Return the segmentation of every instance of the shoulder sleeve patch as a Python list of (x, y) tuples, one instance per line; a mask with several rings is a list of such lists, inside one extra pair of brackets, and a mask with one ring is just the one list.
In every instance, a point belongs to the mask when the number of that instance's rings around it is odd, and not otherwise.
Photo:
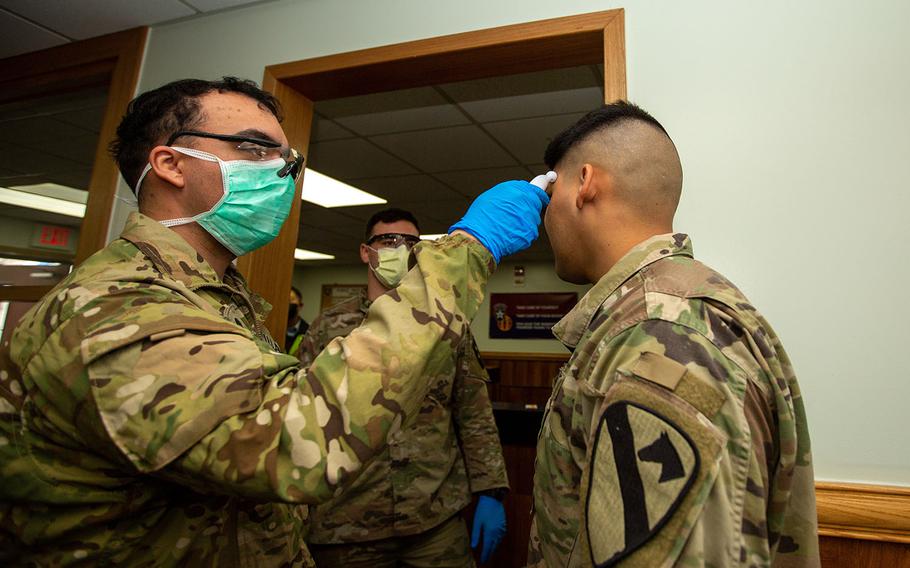
[(706, 500), (717, 474), (718, 464), (725, 442), (723, 434), (701, 418), (697, 410), (663, 389), (632, 379), (619, 379), (606, 394), (590, 451), (589, 465), (582, 482), (584, 512), (582, 541), (586, 542), (594, 567), (612, 566), (621, 561), (650, 566), (672, 564), (672, 551), (681, 549), (680, 540), (685, 541)]

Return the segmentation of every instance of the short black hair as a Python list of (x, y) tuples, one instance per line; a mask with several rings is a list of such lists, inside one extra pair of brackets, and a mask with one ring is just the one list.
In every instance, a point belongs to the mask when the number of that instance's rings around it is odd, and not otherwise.
[(365, 233), (365, 238), (364, 242), (368, 241), (371, 235), (372, 231), (376, 224), (381, 223), (392, 223), (398, 221), (407, 221), (413, 223), (419, 234), (420, 228), (417, 219), (412, 213), (406, 210), (398, 208), (389, 208), (378, 212), (371, 216), (367, 223)]
[(620, 100), (603, 106), (588, 113), (574, 124), (557, 135), (548, 145), (544, 154), (544, 161), (549, 169), (554, 169), (558, 163), (562, 160), (572, 147), (581, 142), (591, 134), (606, 127), (626, 121), (641, 121), (657, 127), (669, 137), (669, 135), (662, 125), (650, 114), (635, 104)]
[(302, 296), (300, 290), (294, 286), (291, 286), (290, 290), (295, 293), (296, 296), (298, 300), (302, 301)]
[(163, 142), (172, 134), (180, 130), (191, 129), (203, 120), (197, 98), (212, 92), (226, 93), (231, 92), (243, 94), (253, 99), (270, 112), (281, 122), (282, 118), (280, 104), (272, 94), (262, 90), (252, 81), (226, 76), (219, 80), (186, 79), (175, 81), (140, 95), (131, 101), (117, 129), (117, 138), (109, 144), (109, 151), (118, 164), (121, 174), (135, 194), (138, 179), (147, 162), (150, 149)]

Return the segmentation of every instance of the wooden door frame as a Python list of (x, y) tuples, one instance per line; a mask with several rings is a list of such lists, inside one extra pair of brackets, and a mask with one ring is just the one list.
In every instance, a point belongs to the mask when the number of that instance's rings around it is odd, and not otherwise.
[[(287, 118), (283, 126), (290, 143), (306, 156), (309, 143), (314, 101), (437, 84), (591, 64), (603, 63), (605, 101), (626, 98), (624, 10), (615, 9), (451, 35), (266, 66), (262, 86), (280, 100)], [(284, 305), (289, 295), (294, 265), (291, 260), (297, 243), (300, 212), (300, 185), (292, 209), (280, 234), (272, 243), (239, 259), (239, 266), (254, 289), (275, 307)], [(273, 309), (266, 323), (274, 338), (284, 337), (287, 323), (284, 309)]]
[[(119, 179), (119, 169), (108, 151), (108, 145), (115, 137), (117, 127), (137, 89), (148, 32), (148, 27), (141, 27), (0, 60), (0, 103), (77, 90), (88, 87), (107, 86), (106, 105), (99, 133), (88, 191), (87, 201), (74, 262), (77, 264), (105, 246)], [(0, 300), (38, 301), (49, 288), (45, 286), (0, 287)]]

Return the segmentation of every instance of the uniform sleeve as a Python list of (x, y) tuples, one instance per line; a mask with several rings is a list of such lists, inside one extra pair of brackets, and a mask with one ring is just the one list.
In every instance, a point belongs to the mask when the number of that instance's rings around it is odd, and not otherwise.
[(308, 328), (301, 340), (300, 344), (296, 353), (289, 353), (299, 359), (301, 368), (306, 368), (310, 366), (317, 356), (325, 347), (329, 340), (325, 319), (322, 315), (319, 315)]
[(508, 480), (498, 432), (489, 398), (487, 386), (489, 379), (481, 360), (473, 337), (469, 331), (462, 343), (454, 386), (455, 391), (453, 415), (458, 431), (460, 445), (465, 461), (471, 493), (475, 493), (489, 489), (509, 487)]
[(576, 386), (592, 409), (586, 452), (586, 467), (581, 476), (581, 551), (593, 564), (666, 566), (677, 565), (740, 565), (743, 524), (740, 516), (750, 459), (748, 427), (735, 394), (746, 388), (745, 374), (701, 333), (683, 325), (661, 320), (646, 320), (623, 333), (598, 352), (604, 354), (595, 362), (587, 379)]
[[(421, 377), (431, 375), (433, 368), (447, 366), (482, 298), (482, 291), (493, 265), (488, 251), (457, 236), (415, 248), (417, 263), (397, 289), (376, 301), (363, 325), (346, 337), (333, 339), (308, 368), (300, 369), (295, 357), (264, 350), (241, 330), (204, 329), (200, 326), (159, 331), (134, 342), (143, 326), (123, 322), (85, 338), (83, 349), (94, 399), (111, 440), (139, 471), (182, 483), (203, 491), (290, 502), (315, 503), (329, 499), (342, 481), (358, 472), (364, 463), (385, 445), (389, 430), (399, 427), (404, 417), (417, 411), (427, 389)], [(116, 348), (105, 347), (99, 336), (110, 339)]]

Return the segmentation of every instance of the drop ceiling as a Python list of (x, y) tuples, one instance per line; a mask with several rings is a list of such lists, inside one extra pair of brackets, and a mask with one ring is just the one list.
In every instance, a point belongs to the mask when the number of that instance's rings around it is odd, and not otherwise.
[(211, 13), (274, 0), (0, 0), (0, 58), (8, 57), (140, 26), (148, 26), (197, 17)]
[[(366, 222), (373, 213), (390, 206), (408, 209), (417, 216), (423, 233), (442, 233), (461, 216), (475, 196), (498, 182), (510, 179), (529, 179), (547, 169), (541, 156), (552, 137), (603, 102), (603, 67), (593, 65), (454, 83), (317, 102), (306, 166), (388, 200), (388, 204), (327, 209), (304, 201), (298, 245), (302, 248), (335, 255), (334, 261), (304, 261), (305, 266), (359, 263), (358, 248)], [(549, 260), (552, 256), (545, 235), (529, 250), (513, 258), (524, 261)]]

